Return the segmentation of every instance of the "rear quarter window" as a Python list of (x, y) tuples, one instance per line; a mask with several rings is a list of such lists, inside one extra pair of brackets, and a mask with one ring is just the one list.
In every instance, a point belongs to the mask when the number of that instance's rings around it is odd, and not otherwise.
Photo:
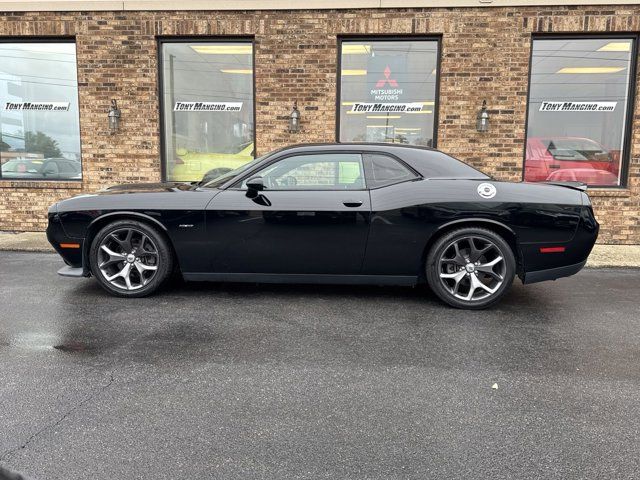
[(365, 157), (365, 167), (367, 186), (370, 188), (377, 188), (395, 184), (414, 179), (419, 177), (412, 171), (398, 160), (387, 155), (379, 154), (367, 154)]
[(434, 178), (468, 178), (487, 179), (491, 177), (461, 161), (444, 153), (433, 150), (407, 150), (406, 154), (403, 155), (403, 159), (413, 168), (419, 172), (425, 179)]

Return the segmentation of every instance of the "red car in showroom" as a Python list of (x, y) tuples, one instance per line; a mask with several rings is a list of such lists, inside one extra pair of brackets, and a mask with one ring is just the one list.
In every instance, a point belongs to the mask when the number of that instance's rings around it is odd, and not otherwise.
[(578, 181), (593, 185), (617, 185), (618, 181), (619, 160), (619, 152), (609, 150), (598, 142), (587, 138), (577, 137), (530, 137), (527, 142), (524, 180), (532, 182), (549, 181)]

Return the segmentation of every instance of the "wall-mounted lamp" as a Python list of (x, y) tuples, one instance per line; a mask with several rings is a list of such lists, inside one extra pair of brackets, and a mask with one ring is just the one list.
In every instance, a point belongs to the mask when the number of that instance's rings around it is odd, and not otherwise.
[(300, 131), (300, 121), (301, 115), (298, 109), (297, 104), (295, 100), (294, 105), (289, 117), (289, 132), (296, 133)]
[(476, 128), (478, 132), (484, 132), (488, 131), (489, 127), (489, 116), (486, 105), (486, 100), (483, 100), (482, 108), (478, 113), (477, 117)]
[(109, 129), (110, 135), (114, 135), (119, 131), (121, 112), (117, 106), (116, 100), (112, 98), (111, 102), (111, 106), (108, 115)]

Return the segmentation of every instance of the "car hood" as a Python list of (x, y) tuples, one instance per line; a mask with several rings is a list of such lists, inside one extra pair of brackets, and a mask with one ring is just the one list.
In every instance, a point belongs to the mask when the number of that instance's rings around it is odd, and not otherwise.
[(195, 185), (175, 182), (154, 183), (119, 185), (106, 188), (100, 191), (78, 195), (61, 201), (51, 207), (50, 212), (88, 211), (86, 210), (105, 211), (123, 210), (124, 211), (165, 209), (166, 210), (199, 210), (204, 209), (206, 205), (219, 191), (199, 188)]
[(161, 182), (157, 183), (148, 183), (126, 184), (111, 186), (95, 192), (95, 194), (102, 195), (117, 194), (136, 193), (149, 193), (172, 192), (177, 192), (191, 190), (194, 188), (194, 184), (179, 182)]

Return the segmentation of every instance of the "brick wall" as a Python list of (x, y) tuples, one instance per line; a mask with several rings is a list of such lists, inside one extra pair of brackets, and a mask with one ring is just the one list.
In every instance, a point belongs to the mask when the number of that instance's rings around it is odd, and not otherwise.
[[(502, 179), (520, 180), (522, 171), (531, 34), (538, 32), (640, 32), (640, 5), (612, 7), (561, 7), (359, 10), (348, 11), (184, 12), (8, 13), (0, 17), (0, 36), (75, 36), (77, 47), (81, 135), (84, 179), (82, 184), (45, 182), (27, 184), (0, 180), (0, 230), (37, 230), (45, 227), (46, 207), (60, 198), (121, 182), (160, 180), (157, 38), (163, 36), (255, 36), (256, 116), (257, 151), (261, 153), (295, 142), (335, 141), (337, 36), (343, 34), (375, 35), (386, 34), (419, 34), (442, 35), (438, 147)], [(640, 243), (640, 100), (635, 101), (629, 189), (592, 191), (593, 203), (602, 226), (601, 243)], [(106, 115), (111, 97), (117, 99), (122, 112), (121, 134), (109, 137), (106, 130)], [(303, 133), (293, 136), (287, 132), (286, 119), (294, 99), (298, 101), (303, 113)], [(483, 134), (475, 132), (475, 118), (482, 99), (488, 101), (491, 117), (491, 130)]]

